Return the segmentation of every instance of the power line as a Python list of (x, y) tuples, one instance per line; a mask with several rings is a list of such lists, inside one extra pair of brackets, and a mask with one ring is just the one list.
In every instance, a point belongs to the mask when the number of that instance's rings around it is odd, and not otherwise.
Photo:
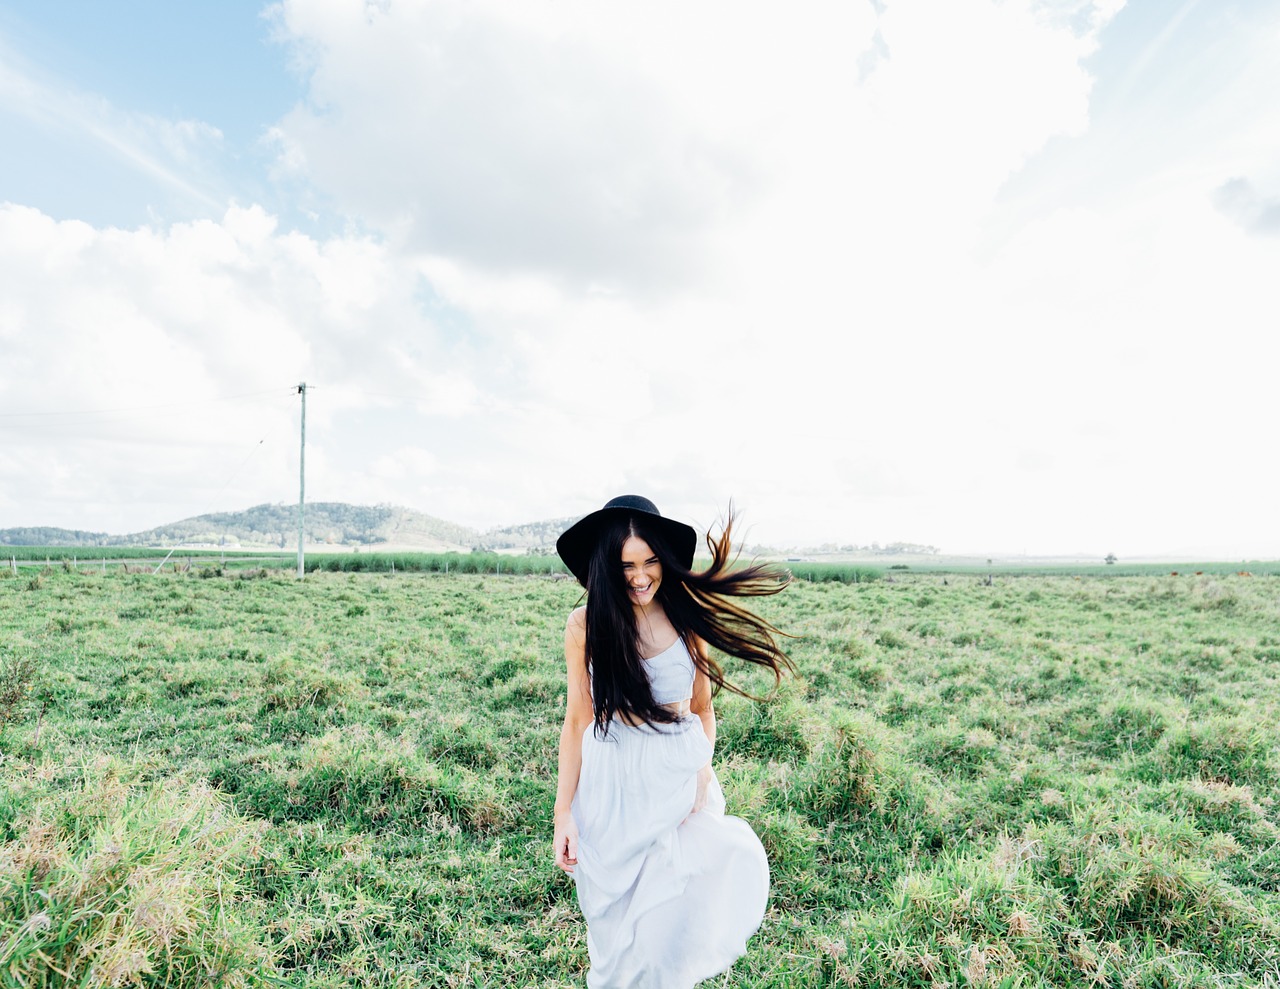
[[(20, 413), (1, 414), (11, 416), (7, 418), (0, 417), (0, 432), (34, 435), (40, 433), (74, 434), (87, 437), (92, 429), (105, 436), (110, 429), (137, 429), (139, 423), (160, 424), (191, 418), (206, 419), (213, 411), (211, 406), (219, 402), (228, 415), (233, 411), (225, 408), (230, 398), (172, 406), (140, 407), (135, 409), (103, 410), (65, 414), (55, 417), (51, 414), (41, 413), (42, 419), (27, 419)], [(237, 409), (268, 409), (283, 411), (289, 398), (288, 394), (272, 393), (257, 393), (272, 396), (238, 404)]]
[(214, 496), (214, 498), (220, 497), (225, 492), (232, 482), (259, 450), (265, 442), (265, 436), (253, 446), (250, 452), (231, 473), (227, 478), (222, 487)]
[(268, 390), (199, 400), (189, 400), (161, 405), (127, 407), (111, 409), (72, 410), (19, 412), (0, 412), (0, 418), (14, 418), (95, 415), (168, 410), (179, 408), (189, 408), (194, 405), (205, 405), (277, 394), (295, 394), (297, 389), (292, 388), (286, 393), (277, 388)]

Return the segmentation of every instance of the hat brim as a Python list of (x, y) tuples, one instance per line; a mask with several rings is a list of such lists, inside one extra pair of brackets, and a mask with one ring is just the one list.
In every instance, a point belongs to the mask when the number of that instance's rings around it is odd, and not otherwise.
[(686, 569), (691, 569), (697, 543), (697, 533), (693, 527), (658, 514), (628, 507), (605, 507), (585, 516), (564, 532), (557, 540), (556, 547), (558, 555), (580, 583), (586, 586), (591, 555), (603, 528), (615, 518), (633, 516), (643, 519), (646, 524), (661, 530), (669, 542), (678, 562)]

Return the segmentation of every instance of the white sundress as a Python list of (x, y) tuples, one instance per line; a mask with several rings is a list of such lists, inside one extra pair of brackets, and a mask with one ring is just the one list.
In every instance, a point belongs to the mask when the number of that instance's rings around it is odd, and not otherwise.
[[(687, 715), (672, 725), (632, 726), (615, 719), (602, 737), (590, 725), (583, 735), (581, 773), (571, 809), (580, 834), (574, 879), (578, 898), (588, 926), (588, 989), (691, 989), (702, 980), (723, 972), (745, 951), (746, 941), (761, 924), (768, 899), (768, 862), (761, 843), (745, 820), (724, 815), (725, 801), (717, 779), (712, 777), (704, 810), (690, 814), (696, 795), (698, 770), (711, 759), (712, 748), (696, 715)], [(682, 641), (647, 661), (655, 702), (665, 704), (691, 697), (694, 665)]]

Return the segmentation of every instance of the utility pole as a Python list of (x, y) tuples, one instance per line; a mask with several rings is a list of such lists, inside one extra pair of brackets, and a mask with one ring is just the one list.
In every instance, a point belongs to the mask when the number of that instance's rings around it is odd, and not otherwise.
[(296, 387), (301, 399), (300, 463), (300, 488), (298, 522), (297, 571), (297, 578), (302, 579), (304, 575), (304, 532), (305, 510), (305, 428), (306, 394), (307, 386), (304, 381)]

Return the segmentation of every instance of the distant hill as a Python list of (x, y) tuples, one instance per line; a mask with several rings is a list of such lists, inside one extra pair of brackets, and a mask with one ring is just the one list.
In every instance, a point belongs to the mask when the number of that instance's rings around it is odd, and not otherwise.
[[(409, 508), (389, 505), (363, 506), (337, 502), (317, 502), (306, 505), (306, 542), (309, 547), (388, 549), (435, 552), (492, 551), (519, 554), (554, 554), (556, 538), (579, 517), (557, 518), (481, 530), (446, 521)], [(237, 512), (207, 514), (124, 535), (50, 527), (0, 528), (0, 546), (127, 547), (218, 547), (256, 549), (290, 549), (297, 544), (297, 505), (262, 504)], [(938, 555), (937, 546), (898, 542), (865, 546), (827, 544), (809, 547), (748, 546), (746, 555), (768, 557), (827, 557), (870, 558)]]
[(67, 529), (55, 527), (18, 527), (0, 530), (0, 545), (17, 546), (98, 546), (119, 545), (111, 541), (116, 538), (106, 533)]
[[(576, 519), (547, 520), (483, 531), (453, 523), (408, 508), (387, 505), (363, 506), (332, 502), (319, 502), (306, 505), (305, 534), (307, 545), (332, 545), (336, 547), (390, 547), (438, 552), (482, 550), (553, 552), (556, 537)], [(0, 546), (104, 546), (109, 547), (238, 546), (248, 548), (287, 548), (297, 544), (297, 505), (263, 504), (238, 512), (214, 513), (193, 517), (140, 532), (122, 535), (47, 527), (25, 527), (0, 530)]]
[[(439, 551), (469, 551), (477, 536), (475, 530), (405, 508), (387, 505), (361, 506), (330, 502), (317, 502), (306, 505), (305, 537), (308, 544), (359, 547), (383, 544)], [(243, 546), (286, 548), (297, 544), (297, 505), (262, 504), (243, 511), (203, 515), (117, 538), (120, 545), (172, 546), (177, 544), (222, 545), (237, 543)]]
[(478, 548), (486, 550), (517, 550), (522, 549), (528, 552), (539, 552), (554, 553), (555, 542), (561, 533), (578, 520), (577, 516), (490, 529), (482, 533), (479, 538)]

